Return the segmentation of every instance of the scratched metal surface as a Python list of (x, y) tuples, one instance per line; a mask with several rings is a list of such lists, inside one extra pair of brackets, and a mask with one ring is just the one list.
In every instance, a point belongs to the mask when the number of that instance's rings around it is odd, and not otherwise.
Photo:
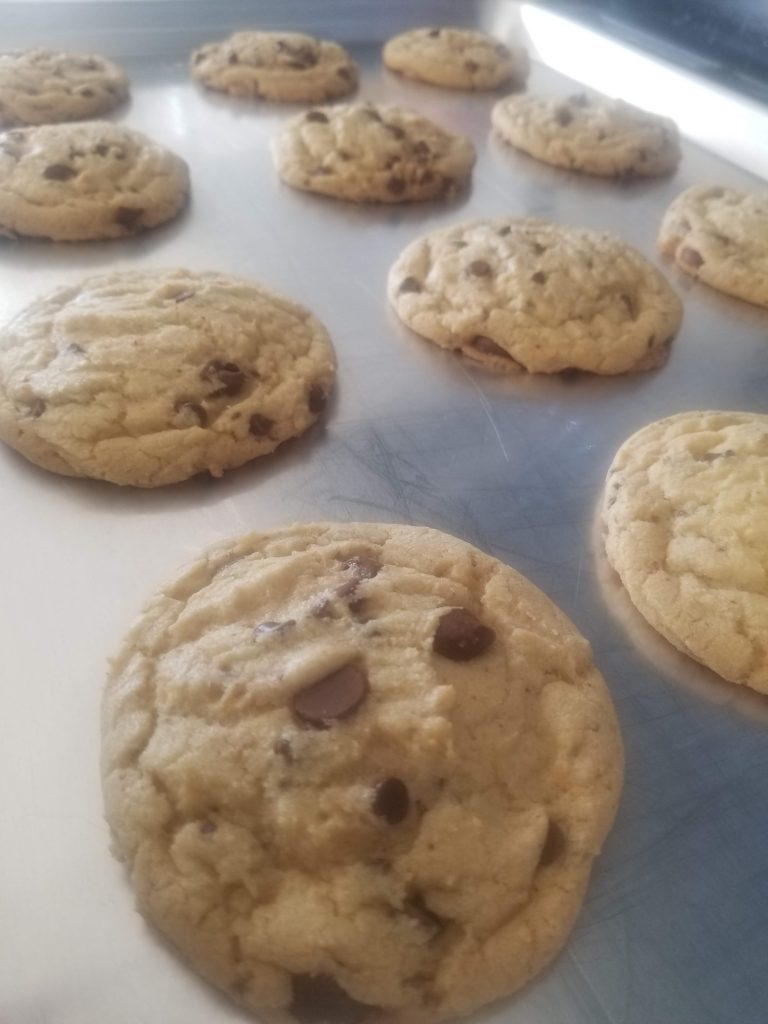
[[(138, 918), (119, 866), (109, 855), (98, 779), (98, 706), (107, 657), (148, 595), (199, 549), (220, 538), (293, 520), (350, 519), (421, 523), (464, 537), (523, 571), (561, 605), (590, 639), (616, 701), (626, 743), (627, 781), (619, 819), (596, 869), (584, 911), (566, 949), (542, 979), (483, 1018), (513, 1024), (765, 1024), (768, 1001), (768, 884), (765, 813), (768, 802), (768, 714), (764, 703), (710, 677), (655, 638), (624, 603), (592, 544), (593, 511), (612, 452), (629, 433), (654, 418), (693, 407), (765, 409), (768, 380), (768, 315), (669, 274), (686, 301), (686, 320), (667, 367), (655, 373), (610, 380), (492, 379), (409, 334), (386, 307), (383, 284), (389, 263), (414, 235), (460, 218), (523, 212), (618, 232), (654, 259), (654, 234), (663, 207), (683, 187), (700, 180), (750, 186), (749, 176), (689, 146), (673, 179), (625, 185), (569, 175), (505, 151), (487, 137), (490, 98), (445, 92), (397, 80), (379, 69), (375, 44), (353, 46), (366, 69), (362, 95), (408, 104), (473, 137), (480, 155), (471, 191), (452, 203), (396, 208), (357, 208), (280, 187), (266, 145), (287, 112), (275, 107), (254, 108), (198, 92), (185, 77), (184, 54), (189, 45), (244, 23), (244, 4), (189, 4), (175, 23), (166, 4), (86, 5), (87, 17), (70, 5), (59, 21), (38, 4), (33, 17), (0, 2), (3, 44), (86, 40), (98, 29), (108, 52), (123, 55), (134, 80), (134, 102), (118, 117), (168, 143), (191, 163), (195, 199), (189, 212), (169, 228), (121, 244), (4, 244), (0, 249), (0, 319), (51, 287), (105, 267), (188, 265), (252, 276), (305, 302), (329, 326), (340, 358), (338, 390), (324, 426), (270, 458), (215, 481), (202, 479), (150, 493), (47, 475), (5, 449), (0, 454), (0, 645), (0, 723), (0, 1021), (4, 1024), (207, 1024), (249, 1019), (190, 973)], [(358, 41), (436, 16), (436, 4), (378, 4), (368, 20), (360, 2), (281, 6), (282, 21)], [(505, 5), (441, 4), (443, 20), (495, 18)], [(537, 66), (531, 86), (570, 90), (573, 85)], [(262, 23), (278, 24), (275, 6), (261, 5)]]

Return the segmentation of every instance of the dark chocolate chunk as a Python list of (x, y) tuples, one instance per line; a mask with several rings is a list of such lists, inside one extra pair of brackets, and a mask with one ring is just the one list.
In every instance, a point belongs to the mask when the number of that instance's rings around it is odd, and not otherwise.
[(540, 866), (546, 866), (551, 864), (561, 856), (565, 849), (566, 843), (565, 836), (560, 826), (552, 820), (550, 820), (546, 838), (540, 856), (539, 862)]
[(329, 119), (326, 114), (319, 110), (310, 110), (305, 116), (305, 120), (311, 122), (324, 123), (328, 123)]
[(683, 263), (694, 269), (701, 267), (705, 261), (698, 251), (690, 247), (683, 247), (680, 252), (680, 258)]
[(315, 383), (310, 388), (308, 394), (308, 404), (310, 412), (317, 414), (321, 413), (325, 408), (327, 404), (327, 395), (321, 384)]
[(484, 260), (474, 260), (467, 266), (467, 273), (473, 276), (485, 277), (491, 275), (492, 269), (489, 263)]
[(496, 635), (494, 630), (480, 622), (471, 612), (463, 608), (455, 608), (443, 614), (440, 619), (433, 640), (433, 648), (436, 653), (455, 661), (463, 661), (473, 659), (486, 651), (495, 641)]
[(408, 276), (402, 281), (398, 289), (399, 293), (417, 293), (422, 291), (422, 286), (418, 279), (412, 276)]
[(233, 396), (241, 391), (245, 382), (245, 375), (237, 364), (218, 359), (214, 359), (207, 364), (201, 372), (202, 379), (222, 385), (214, 391), (213, 395), (225, 394), (229, 396)]
[(407, 787), (400, 778), (392, 777), (381, 782), (375, 787), (372, 805), (373, 814), (382, 818), (390, 825), (397, 825), (407, 817), (410, 804), (410, 797)]
[(294, 975), (292, 983), (293, 998), (289, 1009), (291, 1014), (302, 1024), (359, 1024), (374, 1011), (374, 1007), (357, 1002), (343, 990), (333, 978), (323, 975)]
[(274, 421), (260, 414), (256, 413), (251, 415), (249, 422), (249, 431), (251, 435), (258, 438), (268, 436), (271, 429), (274, 425)]
[(199, 404), (191, 401), (181, 400), (176, 403), (175, 410), (178, 412), (190, 415), (196, 418), (200, 426), (203, 427), (207, 425), (207, 414), (205, 409)]
[(65, 164), (52, 164), (45, 168), (43, 175), (46, 179), (65, 182), (69, 180), (78, 173), (75, 169)]
[(295, 624), (295, 620), (290, 619), (282, 621), (265, 621), (261, 623), (254, 628), (254, 635), (269, 635), (283, 632)]
[(135, 226), (140, 220), (144, 213), (144, 208), (128, 207), (120, 206), (114, 211), (113, 218), (115, 222), (127, 228)]
[(350, 716), (365, 699), (369, 688), (367, 673), (362, 665), (353, 662), (327, 675), (296, 693), (292, 700), (293, 711), (300, 720), (316, 728), (326, 729), (335, 721)]
[(537, 271), (532, 275), (531, 279), (534, 283), (541, 284), (545, 284), (548, 278), (546, 274), (541, 271)]
[(404, 178), (397, 176), (391, 176), (387, 182), (387, 189), (394, 195), (402, 195), (404, 192), (406, 187), (406, 183)]

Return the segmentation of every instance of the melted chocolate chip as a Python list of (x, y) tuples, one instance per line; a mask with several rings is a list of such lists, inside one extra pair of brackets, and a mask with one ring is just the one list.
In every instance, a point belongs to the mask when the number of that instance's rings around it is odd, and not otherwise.
[(254, 635), (268, 635), (281, 633), (285, 631), (295, 624), (295, 620), (291, 619), (282, 621), (265, 621), (261, 623), (254, 628)]
[(310, 412), (317, 414), (321, 413), (325, 408), (327, 404), (327, 394), (320, 384), (315, 383), (310, 388), (308, 394), (308, 404)]
[(387, 182), (387, 190), (394, 195), (401, 195), (405, 192), (406, 183), (404, 178), (396, 176), (391, 176)]
[(326, 114), (318, 110), (311, 110), (305, 115), (305, 120), (309, 122), (325, 123), (329, 123), (329, 119)]
[(201, 372), (201, 378), (212, 383), (217, 383), (222, 385), (211, 394), (216, 395), (224, 394), (231, 396), (239, 393), (243, 388), (245, 381), (245, 375), (237, 364), (218, 359), (214, 359), (207, 364)]
[(373, 1007), (357, 1002), (343, 990), (333, 978), (323, 975), (294, 975), (292, 985), (293, 997), (289, 1012), (302, 1024), (359, 1024), (373, 1012)]
[(294, 759), (293, 750), (290, 741), (287, 737), (283, 736), (276, 741), (273, 747), (274, 752), (285, 759), (289, 763), (293, 763)]
[(65, 164), (52, 164), (45, 168), (43, 175), (46, 179), (64, 182), (69, 180), (78, 173), (75, 169)]
[(350, 663), (302, 689), (293, 696), (292, 707), (295, 714), (300, 720), (315, 728), (326, 729), (335, 721), (350, 716), (366, 698), (369, 688), (368, 677), (364, 668), (359, 663)]
[(541, 271), (537, 271), (532, 275), (531, 279), (534, 283), (541, 284), (545, 284), (548, 278), (545, 273)]
[(443, 614), (440, 619), (433, 640), (433, 648), (436, 653), (455, 661), (463, 661), (472, 659), (483, 653), (494, 643), (496, 635), (494, 630), (480, 622), (471, 612), (463, 608), (455, 608)]
[(684, 247), (680, 252), (680, 257), (681, 261), (691, 268), (696, 269), (702, 266), (705, 261), (698, 251), (689, 247)]
[(492, 269), (489, 263), (484, 260), (474, 260), (467, 266), (467, 273), (473, 276), (485, 277), (491, 275)]
[(175, 408), (177, 412), (195, 417), (202, 428), (207, 425), (207, 415), (206, 410), (200, 404), (189, 401), (183, 400), (176, 403)]
[(434, 38), (439, 37), (441, 31), (439, 28), (430, 29), (427, 33), (428, 37)]
[(398, 125), (388, 124), (383, 125), (389, 133), (396, 139), (400, 140), (405, 137), (405, 132), (403, 128)]
[(127, 228), (135, 226), (140, 220), (144, 213), (143, 208), (128, 207), (120, 206), (114, 211), (113, 218), (115, 222)]
[(375, 815), (384, 819), (388, 824), (393, 825), (399, 824), (407, 817), (410, 805), (410, 796), (406, 785), (399, 778), (391, 777), (381, 782), (375, 787), (372, 805), (372, 810)]
[(557, 123), (562, 126), (566, 126), (573, 121), (573, 116), (567, 108), (563, 107), (558, 107), (555, 111), (554, 117)]
[(405, 912), (414, 917), (423, 925), (435, 931), (443, 930), (447, 921), (432, 911), (426, 904), (423, 897), (420, 893), (416, 893), (407, 900), (404, 905)]
[(546, 247), (537, 242), (533, 242), (531, 245), (532, 250), (534, 254), (539, 256), (544, 254), (546, 251)]
[(471, 344), (473, 348), (485, 354), (511, 359), (509, 353), (491, 339), (485, 336), (477, 336), (473, 338)]
[(422, 286), (420, 281), (416, 277), (410, 276), (404, 279), (401, 283), (398, 290), (399, 294), (406, 293), (418, 293), (422, 291)]
[(510, 234), (511, 228), (508, 224), (499, 229), (497, 233), (500, 237), (504, 237)]
[(249, 422), (249, 431), (251, 435), (258, 438), (267, 436), (274, 425), (274, 421), (260, 414), (256, 413), (251, 415)]
[(541, 852), (539, 862), (540, 866), (546, 866), (551, 864), (561, 856), (565, 849), (566, 843), (565, 836), (560, 826), (552, 820), (550, 820), (546, 838)]

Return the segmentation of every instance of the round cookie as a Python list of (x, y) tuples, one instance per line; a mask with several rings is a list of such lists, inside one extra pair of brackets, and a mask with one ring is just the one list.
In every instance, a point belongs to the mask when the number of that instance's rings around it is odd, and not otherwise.
[(623, 101), (581, 94), (562, 99), (526, 95), (508, 97), (496, 103), (491, 114), (493, 128), (501, 139), (541, 161), (557, 166), (601, 176), (626, 178), (662, 175), (675, 169), (681, 157), (677, 127), (672, 120), (642, 110)]
[(745, 193), (726, 187), (694, 186), (677, 197), (669, 207), (662, 222), (658, 241), (661, 251), (672, 258), (683, 271), (720, 291), (762, 306), (768, 306), (768, 192)]
[(90, 240), (126, 237), (157, 226), (176, 216), (186, 204), (190, 185), (185, 161), (138, 132), (104, 121), (15, 129), (0, 135), (0, 234), (43, 237), (59, 241)]
[(665, 361), (669, 342), (680, 325), (683, 305), (662, 276), (640, 253), (611, 234), (573, 228), (534, 219), (501, 218), (466, 222), (419, 237), (402, 252), (389, 272), (388, 295), (400, 319), (421, 336), (496, 371), (552, 373), (574, 369), (609, 375), (656, 367)]
[(291, 119), (274, 142), (273, 151), (276, 167), (282, 180), (293, 187), (351, 201), (392, 203), (424, 200), (451, 195), (468, 181), (475, 159), (475, 149), (469, 140), (446, 131), (420, 115), (394, 106), (377, 106), (362, 103), (309, 110)]
[(692, 411), (655, 422), (635, 433), (619, 448), (608, 474), (602, 512), (607, 557), (638, 610), (656, 630), (674, 645), (725, 678), (768, 694), (768, 416), (750, 413)]
[(524, 85), (529, 73), (529, 61), (527, 52), (523, 46), (508, 46), (482, 32), (462, 28), (442, 27), (428, 27), (409, 30), (389, 40), (383, 48), (383, 62), (389, 68), (407, 77), (443, 87), (467, 90), (493, 90), (506, 83), (518, 87)]
[(306, 309), (258, 285), (219, 274), (151, 269), (143, 272), (112, 273), (63, 288), (33, 303), (0, 332), (0, 438), (41, 467), (64, 475), (93, 477), (119, 484), (149, 487), (178, 482), (206, 470), (215, 476), (274, 450), (280, 443), (305, 431), (324, 408), (334, 375), (334, 355), (326, 330)]
[(281, 102), (319, 102), (347, 95), (357, 89), (359, 68), (344, 48), (335, 42), (322, 41), (300, 33), (240, 31), (223, 41), (208, 44), (193, 52), (189, 60), (192, 76), (210, 89), (249, 99), (264, 99)]
[(90, 118), (108, 112), (125, 100), (129, 94), (129, 79), (119, 66), (100, 56), (35, 49), (0, 54), (0, 128), (33, 125)]
[(592, 863), (613, 820), (622, 781), (621, 741), (609, 697), (584, 638), (546, 597), (518, 573), (460, 540), (426, 528), (367, 524), (300, 524), (215, 547), (147, 605), (113, 664), (103, 706), (103, 778), (107, 816), (144, 913), (206, 977), (269, 1021), (422, 1021), (462, 1014), (513, 991), (542, 969), (566, 939), (583, 898)]

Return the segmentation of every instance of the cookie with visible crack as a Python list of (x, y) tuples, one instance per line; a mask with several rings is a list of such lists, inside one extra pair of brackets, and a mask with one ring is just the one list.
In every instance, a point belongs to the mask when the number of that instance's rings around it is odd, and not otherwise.
[(768, 191), (748, 193), (725, 187), (693, 186), (677, 197), (666, 211), (659, 234), (659, 247), (664, 254), (674, 259), (678, 267), (691, 276), (722, 292), (761, 306), (768, 306)]
[(80, 120), (104, 114), (122, 103), (129, 96), (129, 83), (125, 72), (114, 63), (98, 55), (70, 53), (39, 49), (0, 53), (0, 128)]
[(595, 858), (613, 819), (621, 788), (622, 746), (609, 696), (584, 638), (544, 595), (512, 569), (458, 539), (426, 528), (349, 523), (297, 525), (241, 538), (210, 550), (146, 607), (113, 664), (103, 706), (103, 778), (107, 818), (137, 894), (139, 908), (202, 974), (268, 1021), (434, 1021), (467, 1012), (516, 990), (544, 967), (562, 945), (577, 915)]
[(45, 237), (57, 241), (72, 241), (120, 238), (154, 228), (176, 216), (188, 202), (189, 176), (184, 160), (138, 132), (106, 122), (94, 122), (54, 125), (9, 130), (0, 136), (0, 235)]
[(383, 48), (383, 62), (390, 69), (412, 79), (447, 88), (467, 90), (494, 90), (503, 85), (523, 86), (529, 74), (529, 57), (524, 47), (517, 45), (507, 45), (480, 31), (450, 27), (425, 27), (410, 30), (390, 39)]
[(282, 180), (293, 187), (355, 202), (393, 203), (425, 200), (452, 195), (468, 181), (475, 161), (475, 150), (470, 140), (449, 132), (422, 116), (395, 106), (377, 106), (367, 102), (309, 110), (290, 120), (272, 145), (275, 163)]
[(607, 557), (638, 611), (670, 643), (728, 680), (768, 694), (768, 450), (768, 416), (754, 413), (691, 411), (650, 424), (633, 435), (619, 448), (607, 476), (602, 512)]
[(664, 278), (639, 252), (611, 234), (567, 227), (535, 219), (500, 218), (463, 223), (419, 237), (402, 252), (389, 272), (388, 297), (402, 321), (420, 335), (493, 371), (551, 373), (574, 369), (607, 375), (654, 368), (662, 363), (682, 318), (682, 304)]
[(153, 270), (102, 275), (61, 289), (33, 303), (0, 332), (0, 438), (42, 468), (69, 476), (86, 476), (119, 484), (152, 487), (176, 482), (205, 471), (215, 476), (274, 450), (281, 443), (304, 432), (321, 414), (333, 383), (335, 360), (326, 329), (304, 308), (256, 284), (215, 273)]
[(345, 49), (336, 42), (321, 40), (300, 33), (240, 31), (223, 41), (208, 44), (193, 52), (189, 61), (192, 76), (210, 89), (249, 99), (264, 99), (280, 102), (301, 102), (318, 103), (350, 94), (356, 89), (359, 77), (358, 66)]
[(672, 120), (640, 109), (621, 100), (580, 94), (563, 99), (529, 95), (505, 97), (494, 106), (491, 115), (494, 131), (502, 140), (539, 160), (553, 165), (600, 176), (624, 178), (654, 176), (668, 173), (676, 168), (681, 157), (677, 127)]

